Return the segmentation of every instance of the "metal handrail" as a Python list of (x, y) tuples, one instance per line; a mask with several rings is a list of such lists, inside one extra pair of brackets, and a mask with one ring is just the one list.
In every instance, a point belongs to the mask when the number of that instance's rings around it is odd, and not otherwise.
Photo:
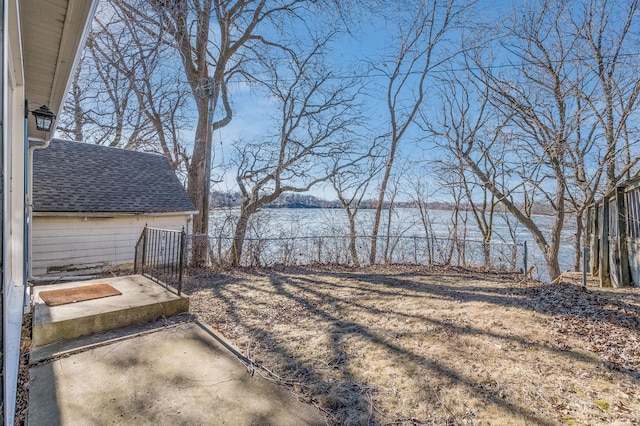
[(145, 226), (135, 246), (134, 273), (139, 273), (159, 283), (163, 283), (166, 286), (171, 285), (176, 288), (178, 295), (181, 295), (182, 288), (183, 272), (185, 264), (186, 242), (186, 236), (184, 228), (180, 231), (170, 230), (157, 228), (153, 228)]

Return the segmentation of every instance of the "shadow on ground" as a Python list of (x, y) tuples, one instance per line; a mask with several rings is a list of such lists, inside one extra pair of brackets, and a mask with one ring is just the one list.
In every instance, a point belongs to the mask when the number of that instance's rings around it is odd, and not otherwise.
[[(517, 424), (554, 424), (558, 421), (598, 415), (604, 421), (610, 420), (610, 413), (603, 413), (580, 399), (582, 391), (571, 394), (565, 401), (543, 396), (538, 390), (551, 373), (572, 378), (577, 372), (564, 368), (582, 369), (596, 376), (615, 370), (638, 387), (638, 364), (620, 362), (608, 365), (591, 351), (586, 351), (576, 339), (590, 337), (577, 334), (572, 340), (561, 335), (541, 333), (559, 321), (605, 324), (638, 337), (640, 306), (570, 284), (552, 285), (523, 281), (515, 274), (462, 270), (428, 270), (424, 268), (379, 271), (318, 268), (247, 270), (224, 272), (200, 271), (191, 275), (185, 285), (185, 292), (191, 295), (191, 309), (200, 318), (236, 341), (245, 356), (272, 373), (272, 378), (288, 386), (300, 399), (311, 402), (323, 410), (331, 422), (337, 424), (436, 424), (473, 422), (478, 419)], [(572, 404), (585, 403), (580, 413), (566, 407)], [(515, 370), (504, 368), (510, 362), (516, 362)], [(630, 356), (637, 362), (640, 354), (631, 352)], [(566, 326), (560, 333), (570, 333)]]

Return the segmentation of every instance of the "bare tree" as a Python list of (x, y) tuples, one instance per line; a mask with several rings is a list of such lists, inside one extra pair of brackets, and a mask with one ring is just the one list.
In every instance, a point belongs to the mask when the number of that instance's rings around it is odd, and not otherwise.
[[(473, 64), (467, 64), (471, 81), (458, 80), (444, 90), (443, 121), (434, 135), (448, 142), (456, 154), (491, 193), (498, 200), (529, 230), (545, 257), (549, 274), (552, 279), (560, 275), (558, 255), (566, 211), (565, 204), (566, 197), (567, 145), (575, 130), (575, 111), (570, 103), (572, 88), (566, 77), (567, 49), (573, 39), (550, 38), (560, 27), (561, 9), (542, 6), (541, 10), (529, 9), (510, 25), (502, 43), (522, 65), (501, 74), (477, 52)], [(542, 203), (553, 213), (554, 223), (548, 233), (533, 217), (533, 206)], [(475, 89), (474, 100), (468, 96), (470, 89)]]
[(447, 224), (449, 231), (448, 252), (444, 263), (448, 265), (452, 262), (454, 253), (456, 256), (456, 265), (466, 265), (466, 250), (467, 244), (466, 240), (467, 230), (468, 213), (464, 207), (463, 203), (465, 199), (464, 187), (459, 180), (457, 170), (453, 169), (443, 170), (439, 177), (442, 187), (449, 193), (449, 197), (452, 201), (451, 224)]
[(576, 83), (583, 117), (576, 137), (576, 148), (572, 152), (572, 164), (573, 173), (568, 193), (569, 201), (574, 208), (576, 220), (575, 257), (574, 270), (580, 270), (581, 246), (586, 246), (583, 218), (588, 207), (596, 198), (611, 190), (622, 180), (630, 178), (640, 159), (637, 146), (639, 128), (634, 117), (638, 109), (638, 97), (640, 93), (640, 68), (635, 57), (635, 48), (640, 41), (637, 31), (632, 30), (638, 21), (639, 2), (584, 1), (572, 21), (574, 32), (579, 35), (576, 51), (578, 68)]
[(426, 261), (427, 265), (433, 265), (435, 262), (435, 254), (437, 242), (436, 234), (433, 225), (433, 221), (428, 204), (429, 198), (432, 194), (430, 192), (429, 183), (424, 181), (424, 177), (421, 174), (411, 181), (411, 185), (413, 193), (412, 199), (417, 206), (421, 221), (425, 234), (425, 247), (424, 251), (426, 256)]
[(84, 54), (75, 70), (71, 85), (70, 92), (64, 105), (62, 114), (59, 114), (57, 132), (67, 138), (74, 141), (85, 141), (84, 128), (92, 121), (87, 115), (84, 108), (84, 103), (89, 97), (87, 88), (95, 84), (87, 74), (85, 63), (86, 59)]
[(397, 209), (397, 204), (396, 199), (400, 196), (408, 195), (408, 191), (405, 190), (407, 183), (407, 175), (409, 170), (414, 167), (414, 163), (408, 158), (398, 156), (400, 167), (396, 167), (394, 173), (389, 177), (389, 181), (387, 187), (387, 199), (385, 203), (384, 231), (383, 252), (383, 260), (385, 264), (389, 264), (393, 263), (393, 256), (395, 249), (406, 234), (415, 225), (415, 221), (411, 220), (407, 221), (401, 219), (400, 213)]
[(180, 140), (186, 123), (183, 114), (185, 103), (185, 91), (177, 73), (162, 63), (169, 48), (157, 37), (152, 37), (130, 20), (128, 16), (106, 1), (94, 20), (84, 57), (72, 83), (71, 101), (67, 103), (67, 110), (61, 131), (74, 139), (92, 143), (160, 153), (166, 156), (175, 170), (184, 170), (188, 165), (188, 158)]
[[(446, 265), (450, 265), (454, 252), (458, 229), (457, 222), (460, 204), (454, 200), (454, 206), (450, 212), (450, 223), (439, 224), (439, 220), (434, 218), (434, 212), (430, 205), (430, 198), (439, 193), (447, 192), (447, 188), (443, 188), (437, 181), (439, 179), (432, 179), (423, 175), (419, 175), (412, 179), (410, 185), (412, 193), (412, 200), (417, 206), (421, 224), (424, 230), (425, 240), (424, 252), (426, 256), (426, 263), (429, 265), (439, 264)], [(445, 226), (451, 238), (442, 238), (442, 231), (438, 229), (440, 224)], [(436, 214), (445, 214), (444, 209)]]
[[(209, 217), (208, 205), (212, 156), (212, 136), (214, 132), (230, 123), (233, 117), (232, 94), (230, 83), (251, 81), (261, 73), (262, 59), (265, 50), (287, 52), (294, 46), (289, 41), (296, 38), (298, 29), (305, 29), (311, 17), (320, 18), (337, 9), (344, 11), (340, 16), (346, 18), (346, 6), (334, 1), (288, 0), (278, 1), (256, 0), (186, 0), (182, 1), (164, 0), (140, 0), (136, 1), (112, 0), (132, 21), (174, 48), (190, 91), (196, 117), (194, 142), (187, 171), (187, 190), (199, 212), (194, 218), (194, 233), (207, 237)], [(205, 263), (207, 248), (196, 245), (192, 252), (192, 261), (199, 264)], [(333, 26), (328, 20), (324, 25), (316, 25), (315, 30), (331, 31)]]
[[(584, 39), (589, 40), (593, 22), (599, 22), (598, 42), (614, 39), (628, 31), (629, 19), (616, 28), (609, 6), (586, 2), (581, 16), (571, 4), (546, 1), (520, 10), (503, 32), (499, 58), (509, 58), (499, 67), (478, 49), (471, 64), (466, 64), (479, 95), (479, 114), (487, 114), (490, 108), (490, 120), (475, 120), (484, 130), (479, 134), (463, 118), (474, 110), (466, 100), (460, 103), (461, 95), (469, 86), (469, 82), (458, 82), (450, 92), (444, 104), (456, 106), (456, 114), (449, 114), (456, 130), (462, 129), (473, 130), (461, 145), (459, 136), (451, 128), (443, 127), (440, 136), (445, 135), (470, 169), (502, 204), (528, 229), (544, 255), (551, 280), (560, 274), (558, 256), (565, 219), (573, 210), (582, 211), (593, 199), (603, 173), (607, 174), (608, 186), (620, 179), (622, 174), (615, 173), (614, 159), (622, 157), (618, 153), (629, 151), (631, 144), (625, 134), (629, 128), (628, 117), (632, 115), (640, 86), (633, 80), (618, 86), (611, 72), (603, 79), (603, 67), (588, 66), (593, 57), (615, 61), (618, 50), (614, 48), (611, 58), (594, 50), (584, 57)], [(553, 223), (550, 230), (544, 229), (532, 216), (534, 206), (543, 207), (553, 215)], [(623, 167), (623, 174), (637, 162), (628, 155)], [(486, 161), (501, 168), (492, 177)], [(610, 102), (607, 93), (610, 89), (618, 94)], [(577, 239), (576, 256), (578, 260), (579, 243)]]
[[(123, 57), (127, 56), (126, 47), (111, 43), (115, 37), (108, 32), (115, 32), (113, 23), (104, 23), (96, 18), (82, 59), (72, 82), (71, 95), (65, 106), (65, 113), (61, 117), (59, 130), (64, 136), (72, 139), (101, 145), (116, 146), (127, 145), (128, 133), (140, 134), (142, 113), (136, 108), (134, 89), (130, 84), (130, 79), (118, 68), (113, 66), (112, 56), (108, 53), (104, 56), (107, 51), (115, 52)], [(106, 32), (98, 27), (107, 28)]]
[[(369, 187), (382, 168), (383, 164), (381, 160), (381, 155), (377, 152), (377, 144), (375, 143), (370, 149), (367, 156), (360, 162), (354, 162), (353, 166), (349, 167), (345, 167), (329, 178), (331, 182), (339, 200), (347, 216), (349, 232), (349, 252), (353, 266), (360, 267), (360, 262), (357, 247), (357, 236), (358, 232), (356, 224), (356, 217), (368, 192)], [(339, 157), (337, 161), (343, 161)]]
[(391, 60), (383, 60), (380, 64), (376, 62), (372, 67), (374, 71), (383, 75), (386, 82), (386, 108), (389, 115), (389, 131), (386, 135), (388, 142), (388, 152), (384, 171), (379, 190), (371, 238), (371, 249), (369, 262), (375, 265), (377, 258), (377, 239), (388, 186), (399, 144), (406, 136), (426, 98), (427, 90), (427, 76), (443, 61), (448, 59), (449, 54), (439, 55), (438, 48), (445, 43), (445, 36), (455, 25), (466, 9), (453, 0), (440, 1), (434, 0), (422, 2), (402, 2), (396, 6), (403, 11), (395, 16), (399, 36), (394, 42), (398, 49)]
[[(262, 82), (276, 104), (278, 114), (274, 117), (276, 132), (251, 143), (237, 143), (238, 159), (237, 183), (242, 194), (242, 203), (233, 241), (231, 260), (233, 266), (240, 265), (246, 231), (251, 217), (261, 207), (275, 200), (285, 192), (305, 192), (320, 182), (325, 182), (342, 169), (353, 165), (362, 159), (352, 155), (352, 130), (358, 123), (358, 113), (355, 103), (357, 95), (357, 82), (343, 79), (332, 80), (331, 72), (325, 71), (321, 59), (327, 40), (320, 42), (306, 57), (300, 59), (292, 52), (287, 64), (283, 66), (284, 58), (274, 59), (271, 65), (271, 76)], [(340, 157), (344, 161), (335, 161)]]
[[(464, 246), (467, 234), (467, 226), (466, 217), (470, 214), (478, 231), (482, 237), (482, 254), (485, 267), (492, 267), (491, 250), (491, 245), (494, 232), (494, 221), (496, 214), (496, 209), (499, 203), (494, 194), (489, 191), (483, 183), (479, 181), (478, 177), (470, 171), (466, 164), (454, 149), (452, 153), (453, 157), (441, 160), (437, 164), (438, 175), (442, 182), (442, 186), (450, 188), (454, 202), (454, 210), (460, 215), (464, 215), (464, 224), (462, 241), (458, 244)], [(497, 179), (495, 167), (487, 156), (483, 156), (478, 159), (483, 163), (481, 167), (493, 182)], [(442, 146), (450, 152), (452, 147), (459, 144), (454, 144), (449, 146)], [(457, 137), (465, 137), (462, 133), (457, 133)]]
[(637, 164), (638, 158), (634, 158), (631, 152), (634, 133), (630, 127), (635, 120), (631, 118), (638, 107), (638, 98), (640, 94), (640, 70), (636, 54), (639, 41), (637, 27), (640, 14), (640, 2), (636, 0), (626, 2), (585, 0), (581, 5), (582, 11), (573, 22), (574, 30), (580, 37), (576, 50), (582, 66), (586, 67), (597, 80), (597, 85), (581, 85), (583, 99), (590, 108), (599, 125), (606, 142), (604, 160), (606, 171), (605, 191), (609, 191), (625, 176), (629, 177), (631, 168)]

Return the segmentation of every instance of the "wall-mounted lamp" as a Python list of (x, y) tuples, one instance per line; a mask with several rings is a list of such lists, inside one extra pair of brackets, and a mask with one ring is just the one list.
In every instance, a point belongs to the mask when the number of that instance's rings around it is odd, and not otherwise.
[(46, 105), (43, 105), (38, 108), (32, 111), (31, 111), (36, 121), (36, 129), (42, 131), (47, 132), (51, 131), (53, 121), (55, 120), (56, 116)]

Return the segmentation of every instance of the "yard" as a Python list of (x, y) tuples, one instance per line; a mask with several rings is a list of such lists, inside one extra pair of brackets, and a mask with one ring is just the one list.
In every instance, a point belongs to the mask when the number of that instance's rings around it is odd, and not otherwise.
[(248, 358), (248, 369), (287, 386), (295, 396), (322, 409), (329, 424), (639, 424), (640, 412), (640, 289), (584, 289), (571, 283), (549, 284), (521, 280), (520, 275), (457, 269), (407, 267), (351, 269), (322, 267), (258, 270), (192, 271), (185, 288), (191, 299), (191, 311), (204, 322), (221, 331)]

